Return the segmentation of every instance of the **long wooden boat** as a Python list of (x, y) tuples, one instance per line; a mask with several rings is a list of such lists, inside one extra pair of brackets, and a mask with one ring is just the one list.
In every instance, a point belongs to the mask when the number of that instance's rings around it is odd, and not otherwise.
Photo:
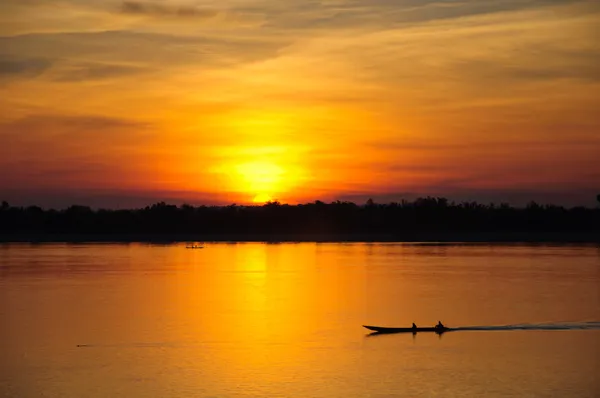
[(428, 332), (443, 333), (451, 329), (444, 327), (431, 327), (403, 328), (385, 327), (362, 325), (367, 329), (368, 329), (377, 333), (385, 334), (398, 333), (409, 333)]

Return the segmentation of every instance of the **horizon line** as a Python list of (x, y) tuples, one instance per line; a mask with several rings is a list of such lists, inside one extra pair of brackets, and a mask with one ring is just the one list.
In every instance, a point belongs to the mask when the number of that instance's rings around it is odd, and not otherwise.
[(257, 208), (278, 206), (295, 207), (314, 205), (329, 206), (343, 205), (360, 207), (379, 206), (404, 206), (408, 207), (418, 205), (431, 204), (435, 203), (435, 207), (462, 207), (466, 205), (485, 207), (489, 209), (528, 209), (533, 207), (567, 209), (600, 209), (600, 195), (597, 196), (597, 207), (581, 205), (569, 206), (551, 203), (543, 203), (533, 200), (528, 201), (525, 206), (516, 206), (504, 201), (496, 202), (492, 201), (484, 202), (475, 200), (469, 201), (465, 200), (461, 201), (450, 200), (442, 196), (423, 196), (411, 200), (405, 199), (398, 201), (392, 201), (378, 202), (370, 198), (362, 203), (346, 200), (335, 200), (328, 202), (317, 199), (311, 202), (295, 203), (282, 202), (276, 199), (262, 203), (242, 204), (235, 203), (225, 204), (193, 204), (182, 202), (178, 205), (161, 200), (143, 206), (122, 208), (108, 207), (99, 207), (76, 203), (61, 208), (55, 207), (45, 207), (37, 205), (11, 205), (8, 201), (0, 200), (0, 210), (11, 208), (23, 209), (36, 208), (46, 211), (62, 211), (74, 208), (85, 208), (95, 211), (101, 210), (108, 211), (123, 211), (144, 210), (156, 207), (174, 207), (181, 210), (186, 207), (197, 208), (225, 208), (229, 207), (250, 208)]

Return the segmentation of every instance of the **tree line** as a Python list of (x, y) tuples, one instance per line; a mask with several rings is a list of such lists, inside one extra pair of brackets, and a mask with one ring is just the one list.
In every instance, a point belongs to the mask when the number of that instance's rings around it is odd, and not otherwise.
[(180, 234), (221, 235), (234, 234), (242, 237), (253, 234), (342, 235), (385, 235), (403, 237), (418, 237), (436, 233), (450, 236), (463, 233), (539, 234), (544, 233), (577, 234), (600, 234), (600, 208), (572, 207), (542, 205), (532, 202), (525, 207), (513, 207), (506, 204), (482, 204), (474, 202), (455, 203), (441, 197), (426, 197), (414, 200), (381, 204), (370, 200), (363, 204), (341, 201), (327, 203), (320, 201), (305, 204), (291, 205), (274, 202), (253, 206), (194, 206), (185, 204), (180, 206), (160, 202), (143, 208), (122, 210), (94, 209), (86, 206), (74, 205), (62, 210), (46, 209), (37, 206), (15, 207), (3, 201), (0, 207), (0, 234), (98, 234), (105, 235), (128, 234)]

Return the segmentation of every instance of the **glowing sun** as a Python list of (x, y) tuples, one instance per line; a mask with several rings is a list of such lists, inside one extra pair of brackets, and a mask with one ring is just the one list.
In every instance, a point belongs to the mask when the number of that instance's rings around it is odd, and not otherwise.
[(293, 195), (293, 191), (306, 179), (306, 174), (300, 164), (299, 150), (282, 147), (258, 147), (237, 147), (221, 150), (220, 156), (225, 159), (214, 172), (225, 174), (230, 191), (236, 195), (244, 203), (250, 202), (260, 204), (282, 199), (289, 200), (289, 195)]
[(255, 203), (264, 203), (273, 200), (271, 194), (282, 189), (284, 171), (283, 168), (276, 164), (268, 161), (256, 161), (238, 165), (237, 172), (245, 186), (245, 190), (255, 195), (253, 201)]
[(261, 194), (256, 195), (253, 200), (254, 203), (261, 204), (273, 201), (273, 199), (269, 194), (263, 193), (259, 193)]

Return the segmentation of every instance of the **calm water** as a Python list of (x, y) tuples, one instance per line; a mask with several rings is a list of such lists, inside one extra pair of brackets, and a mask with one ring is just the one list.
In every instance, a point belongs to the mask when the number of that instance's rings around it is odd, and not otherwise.
[[(186, 250), (184, 245), (0, 245), (0, 397), (480, 397), (596, 397), (600, 395), (600, 248), (591, 246), (454, 246), (379, 244), (207, 244), (203, 250)], [(362, 324), (386, 326), (433, 325), (439, 320), (449, 326), (497, 329), (448, 332), (441, 337), (434, 334), (368, 336)]]

